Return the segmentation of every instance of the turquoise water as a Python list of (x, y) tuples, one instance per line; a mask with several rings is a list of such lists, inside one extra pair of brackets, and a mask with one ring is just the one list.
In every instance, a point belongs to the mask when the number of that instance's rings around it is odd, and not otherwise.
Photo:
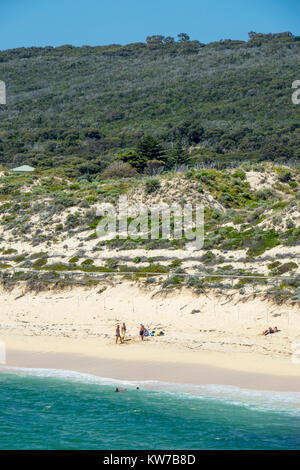
[[(140, 391), (135, 390), (136, 383), (126, 383), (69, 372), (42, 370), (12, 370), (0, 374), (0, 449), (187, 449), (300, 449), (300, 393), (266, 392), (241, 390), (235, 387), (174, 385), (156, 382), (139, 383)], [(114, 389), (123, 385), (128, 388), (126, 392), (115, 393)]]

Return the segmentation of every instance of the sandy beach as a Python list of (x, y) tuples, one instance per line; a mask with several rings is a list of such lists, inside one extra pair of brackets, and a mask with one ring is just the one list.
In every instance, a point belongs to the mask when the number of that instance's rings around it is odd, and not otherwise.
[[(135, 347), (130, 352), (119, 349), (118, 351), (107, 348), (99, 348), (94, 342), (86, 341), (82, 342), (66, 341), (53, 342), (46, 338), (40, 338), (38, 342), (34, 341), (29, 344), (27, 337), (11, 338), (5, 338), (7, 346), (7, 364), (0, 367), (1, 372), (15, 371), (11, 368), (41, 369), (56, 369), (91, 374), (95, 376), (119, 380), (136, 382), (153, 381), (202, 385), (207, 384), (230, 385), (246, 389), (284, 391), (300, 391), (300, 366), (294, 365), (285, 360), (277, 360), (275, 365), (271, 359), (245, 353), (241, 353), (238, 357), (234, 354), (210, 353), (202, 352), (196, 355), (189, 353), (180, 355), (176, 353), (175, 348), (169, 350), (170, 355), (164, 357), (157, 354), (152, 355), (152, 349)], [(87, 354), (92, 352), (93, 348), (93, 355)], [(19, 345), (20, 349), (16, 349)]]
[[(1, 297), (1, 320), (0, 339), (6, 346), (6, 364), (0, 370), (5, 371), (9, 367), (44, 368), (71, 370), (114, 379), (140, 381), (153, 380), (168, 382), (200, 384), (221, 384), (253, 389), (292, 391), (300, 391), (300, 365), (295, 354), (300, 337), (300, 320), (299, 309), (294, 306), (279, 306), (259, 298), (242, 299), (237, 296), (229, 299), (215, 295), (196, 295), (187, 289), (169, 293), (163, 293), (152, 288), (142, 288), (129, 282), (109, 286), (104, 292), (99, 287), (71, 289), (59, 292), (51, 290), (37, 293), (23, 291), (21, 287), (11, 292), (3, 291)], [(164, 331), (164, 336), (147, 338), (142, 343), (139, 339), (138, 331), (141, 321), (149, 330)], [(124, 321), (127, 326), (127, 337), (123, 344), (115, 344), (115, 325)], [(278, 326), (281, 332), (264, 337), (258, 334), (269, 326)]]

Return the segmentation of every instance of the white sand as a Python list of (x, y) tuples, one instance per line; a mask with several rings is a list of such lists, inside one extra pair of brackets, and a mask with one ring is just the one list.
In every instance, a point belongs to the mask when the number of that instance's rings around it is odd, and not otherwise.
[[(59, 292), (51, 290), (36, 294), (23, 292), (22, 287), (10, 293), (2, 291), (0, 301), (1, 320), (0, 339), (7, 345), (7, 365), (34, 367), (51, 367), (89, 372), (110, 377), (148, 379), (198, 383), (225, 383), (257, 388), (285, 389), (300, 390), (300, 362), (295, 355), (298, 342), (300, 350), (300, 316), (299, 307), (281, 306), (255, 298), (244, 299), (237, 294), (228, 298), (211, 294), (195, 295), (187, 288), (166, 294), (159, 291), (159, 287), (141, 288), (131, 282), (121, 283), (108, 287), (106, 291), (99, 293), (99, 286), (88, 289), (80, 288)], [(165, 331), (165, 336), (150, 338), (142, 343), (139, 339), (138, 330), (141, 322), (151, 330)], [(128, 329), (127, 341), (121, 345), (115, 345), (115, 325), (125, 321)], [(279, 327), (281, 332), (265, 337), (258, 334), (270, 325)]]

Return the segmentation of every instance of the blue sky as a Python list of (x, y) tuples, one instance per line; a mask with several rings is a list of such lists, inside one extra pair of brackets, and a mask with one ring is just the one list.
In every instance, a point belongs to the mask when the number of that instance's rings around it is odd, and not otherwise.
[(205, 43), (226, 38), (246, 40), (248, 31), (252, 30), (263, 33), (289, 31), (296, 35), (300, 35), (300, 0), (105, 0), (0, 0), (0, 50), (21, 47), (71, 44), (78, 46), (85, 45), (126, 44), (132, 42), (144, 41), (147, 35), (158, 34), (175, 36), (182, 31), (188, 33), (192, 39), (197, 39)]

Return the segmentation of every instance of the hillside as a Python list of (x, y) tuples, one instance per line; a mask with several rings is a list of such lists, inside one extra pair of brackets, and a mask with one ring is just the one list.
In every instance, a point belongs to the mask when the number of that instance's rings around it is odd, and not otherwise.
[(300, 38), (287, 33), (262, 35), (252, 33), (248, 42), (228, 40), (207, 44), (189, 40), (174, 41), (156, 36), (145, 43), (96, 47), (84, 46), (80, 48), (71, 46), (19, 49), (0, 52), (0, 79), (7, 83), (7, 106), (0, 106), (0, 163), (10, 167), (25, 163), (62, 173), (70, 177), (98, 174), (122, 153), (136, 148), (144, 135), (150, 135), (158, 139), (164, 151), (170, 149), (175, 141), (190, 151), (188, 164), (194, 165), (202, 161), (273, 160), (280, 162), (299, 159), (300, 153), (299, 108), (291, 103), (291, 83), (299, 77)]
[[(162, 175), (156, 178), (135, 178), (119, 180), (103, 179), (75, 183), (64, 178), (40, 174), (20, 175), (4, 170), (0, 179), (1, 214), (0, 255), (1, 278), (7, 286), (23, 281), (30, 282), (35, 290), (63, 281), (63, 286), (74, 283), (99, 284), (100, 292), (116, 273), (121, 280), (131, 279), (142, 283), (158, 285), (167, 290), (185, 286), (200, 293), (206, 289), (228, 294), (238, 292), (242, 295), (266, 295), (278, 302), (300, 302), (300, 264), (299, 260), (300, 228), (299, 195), (300, 175), (299, 170), (269, 165), (244, 165), (240, 168), (220, 171), (204, 169)], [(117, 203), (119, 195), (127, 195), (130, 207), (139, 202), (151, 205), (163, 202), (183, 204), (191, 202), (205, 205), (205, 240), (203, 250), (190, 252), (188, 239), (165, 239), (160, 235), (159, 239), (114, 238), (105, 242), (98, 239), (95, 230), (101, 217), (97, 213), (98, 205), (104, 202)]]

